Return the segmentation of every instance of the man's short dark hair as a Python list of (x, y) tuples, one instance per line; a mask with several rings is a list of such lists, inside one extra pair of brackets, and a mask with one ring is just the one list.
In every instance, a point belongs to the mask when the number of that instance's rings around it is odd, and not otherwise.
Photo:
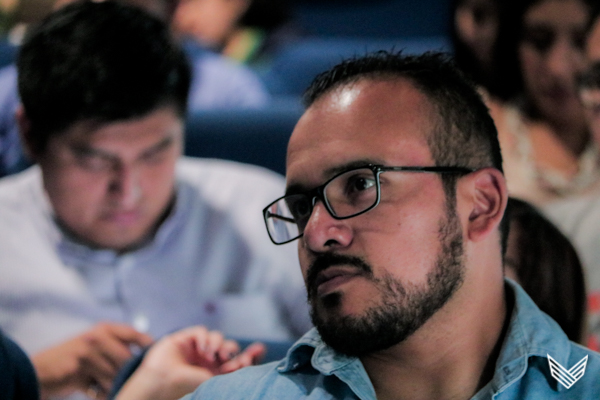
[[(404, 55), (400, 52), (381, 51), (345, 61), (316, 77), (304, 94), (304, 104), (308, 108), (321, 97), (337, 88), (349, 85), (364, 79), (381, 80), (406, 79), (428, 98), (439, 118), (433, 121), (432, 130), (427, 140), (435, 164), (441, 166), (458, 166), (476, 169), (491, 167), (503, 171), (501, 155), (497, 131), (489, 112), (474, 84), (461, 73), (446, 54), (431, 52), (420, 55)], [(455, 201), (456, 176), (444, 175), (443, 180), (447, 198), (453, 207)], [(507, 232), (506, 221), (501, 225), (503, 249), (505, 245)]]
[(162, 106), (172, 106), (181, 116), (185, 116), (191, 73), (186, 57), (171, 35), (168, 27), (158, 19), (135, 7), (110, 1), (100, 2), (80, 1), (69, 5), (48, 16), (28, 34), (21, 48), (17, 62), (19, 92), (23, 106), (31, 128), (31, 139), (34, 143), (34, 151), (43, 152), (50, 136), (62, 132), (74, 123), (85, 120), (92, 120), (102, 123), (141, 117)]

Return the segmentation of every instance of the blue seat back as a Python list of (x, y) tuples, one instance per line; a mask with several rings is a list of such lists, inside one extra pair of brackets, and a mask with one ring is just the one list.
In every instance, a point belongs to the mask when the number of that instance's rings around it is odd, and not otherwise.
[(275, 55), (268, 70), (262, 74), (263, 81), (271, 93), (276, 96), (300, 96), (317, 74), (329, 69), (343, 60), (350, 57), (363, 55), (369, 52), (380, 50), (402, 50), (407, 54), (420, 54), (430, 50), (450, 52), (451, 45), (447, 38), (442, 36), (401, 39), (379, 40), (344, 38), (308, 38), (286, 46), (279, 53)]
[(185, 154), (189, 156), (225, 159), (262, 166), (284, 175), (286, 154), (289, 137), (303, 111), (301, 106), (295, 102), (283, 104), (275, 103), (267, 109), (249, 110), (223, 110), (195, 112), (188, 117), (186, 127)]

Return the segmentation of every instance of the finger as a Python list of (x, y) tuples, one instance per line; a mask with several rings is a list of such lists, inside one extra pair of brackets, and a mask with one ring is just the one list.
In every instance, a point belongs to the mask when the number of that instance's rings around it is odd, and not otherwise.
[(203, 326), (194, 326), (178, 331), (170, 336), (180, 345), (193, 346), (197, 349), (203, 353), (207, 351), (208, 345), (208, 335), (209, 333), (208, 329)]
[(119, 337), (115, 336), (113, 330), (101, 328), (85, 334), (84, 339), (89, 347), (95, 352), (100, 354), (117, 369), (121, 367), (125, 362), (131, 358), (132, 353), (128, 343), (121, 341)]
[(94, 381), (93, 383), (88, 385), (87, 389), (85, 391), (87, 396), (95, 400), (105, 400), (108, 396), (108, 394), (112, 388), (112, 381), (102, 380), (102, 382), (98, 381)]
[(241, 353), (237, 356), (231, 360), (225, 363), (220, 367), (219, 372), (222, 373), (228, 373), (244, 367), (257, 364), (267, 351), (264, 345), (260, 343), (254, 343), (249, 346)]
[(113, 336), (114, 336), (124, 343), (137, 345), (141, 347), (147, 347), (153, 343), (153, 339), (148, 335), (144, 333), (138, 331), (132, 327), (128, 325), (124, 324), (108, 323), (103, 323), (98, 325), (99, 327), (107, 330), (111, 332)]
[(240, 348), (237, 342), (232, 340), (225, 340), (221, 346), (217, 354), (219, 359), (224, 362), (232, 359), (240, 352)]
[(217, 331), (209, 331), (207, 339), (206, 358), (211, 361), (215, 361), (217, 353), (223, 343), (224, 339), (223, 335)]
[(82, 363), (82, 368), (83, 376), (90, 377), (85, 379), (88, 382), (86, 386), (90, 386), (90, 381), (104, 391), (108, 392), (111, 388), (112, 382), (118, 371), (118, 369), (106, 358), (102, 354), (92, 350), (86, 356)]
[(265, 355), (267, 350), (265, 345), (259, 342), (255, 342), (245, 348), (243, 353), (251, 357), (252, 364), (258, 364), (263, 359)]
[(106, 400), (109, 393), (104, 390), (104, 389), (100, 387), (98, 383), (94, 382), (90, 384), (89, 384), (87, 388), (84, 391), (87, 397), (94, 400)]

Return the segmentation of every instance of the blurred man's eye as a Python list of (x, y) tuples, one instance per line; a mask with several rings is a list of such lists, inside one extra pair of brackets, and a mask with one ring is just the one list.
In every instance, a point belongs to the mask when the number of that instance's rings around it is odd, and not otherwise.
[(77, 155), (76, 159), (79, 166), (87, 170), (94, 172), (98, 172), (108, 170), (112, 167), (112, 162), (106, 158), (101, 156), (95, 155)]
[(550, 30), (536, 27), (534, 28), (526, 29), (523, 38), (523, 42), (531, 46), (540, 53), (545, 53), (551, 49), (554, 44), (555, 40), (555, 34)]
[(157, 150), (156, 150), (143, 155), (141, 159), (143, 162), (151, 164), (158, 163), (162, 161), (166, 158), (168, 153), (166, 148), (162, 148)]

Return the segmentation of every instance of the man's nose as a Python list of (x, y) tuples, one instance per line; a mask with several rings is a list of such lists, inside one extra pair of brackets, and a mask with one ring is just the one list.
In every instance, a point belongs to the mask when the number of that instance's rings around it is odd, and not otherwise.
[(348, 220), (343, 220), (335, 219), (327, 210), (324, 204), (319, 200), (315, 202), (311, 215), (304, 229), (303, 235), (302, 239), (311, 250), (317, 252), (323, 252), (334, 248), (345, 247), (351, 244), (353, 236), (352, 230), (348, 223)]
[(565, 39), (557, 43), (548, 55), (548, 68), (553, 75), (574, 82), (576, 73), (581, 62), (582, 64), (582, 53), (576, 49), (569, 43)]
[(129, 208), (134, 206), (141, 196), (141, 189), (139, 175), (138, 171), (135, 168), (127, 166), (120, 166), (115, 169), (112, 181), (110, 187), (110, 192), (118, 198), (120, 205), (124, 208)]

